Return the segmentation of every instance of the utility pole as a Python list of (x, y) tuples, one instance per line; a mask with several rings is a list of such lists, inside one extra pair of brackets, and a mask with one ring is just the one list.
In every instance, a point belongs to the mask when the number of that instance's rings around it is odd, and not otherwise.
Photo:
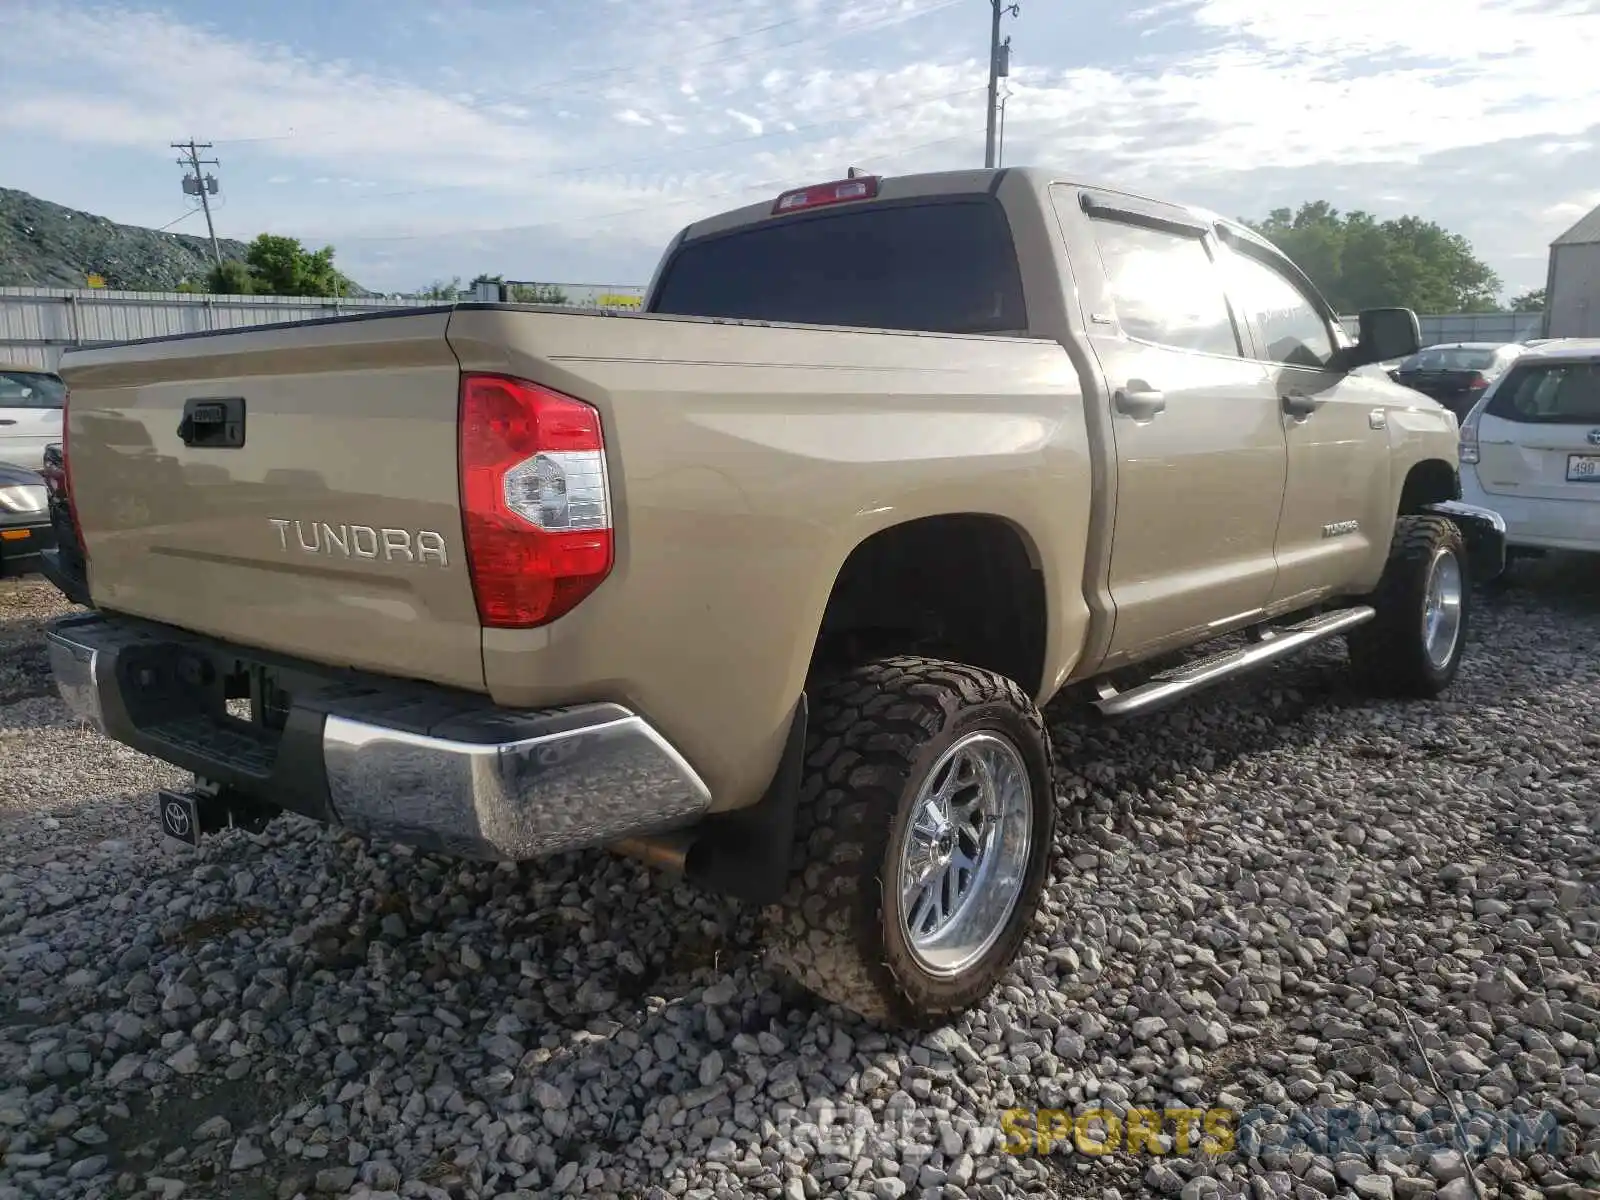
[(171, 148), (185, 152), (185, 157), (178, 159), (178, 165), (192, 170), (193, 174), (184, 176), (183, 191), (187, 194), (199, 194), (204, 212), (216, 266), (220, 268), (222, 262), (207, 195), (217, 193), (218, 185), (215, 175), (202, 175), (201, 167), (205, 165), (221, 166), (215, 159), (203, 160), (198, 157), (198, 151), (212, 149), (211, 143), (197, 143), (192, 139), (187, 143), (170, 143)]
[(1003, 43), (1000, 36), (1002, 17), (1008, 14), (1016, 18), (1020, 12), (1020, 5), (1016, 3), (1007, 4), (1002, 0), (990, 0), (992, 15), (985, 167), (993, 169), (996, 165), (996, 128), (999, 103), (998, 91), (1000, 78), (1009, 74), (1009, 36)]

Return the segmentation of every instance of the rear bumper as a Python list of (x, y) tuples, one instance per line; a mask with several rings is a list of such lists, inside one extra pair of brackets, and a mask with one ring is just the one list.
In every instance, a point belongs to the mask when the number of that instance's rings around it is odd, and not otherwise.
[(1492, 506), (1504, 520), (1509, 546), (1583, 552), (1600, 552), (1600, 485), (1596, 485), (1596, 493), (1592, 499), (1562, 499), (1493, 495), (1484, 492), (1477, 480), (1475, 470), (1469, 467), (1462, 472), (1463, 498), (1478, 504)]
[[(60, 620), (47, 635), (58, 691), (73, 712), (108, 736), (259, 800), (382, 839), (474, 859), (520, 860), (652, 834), (691, 823), (709, 807), (709, 792), (694, 770), (641, 716), (613, 703), (532, 712), (495, 709), (479, 698), (419, 684), (378, 680), (280, 660), (147, 623), (92, 616)], [(289, 700), (275, 708), (275, 730), (224, 716), (222, 681), (241, 669), (267, 672)]]
[(56, 538), (52, 525), (47, 521), (25, 525), (12, 525), (0, 524), (0, 579), (34, 573), (41, 570), (43, 552), (55, 548)]

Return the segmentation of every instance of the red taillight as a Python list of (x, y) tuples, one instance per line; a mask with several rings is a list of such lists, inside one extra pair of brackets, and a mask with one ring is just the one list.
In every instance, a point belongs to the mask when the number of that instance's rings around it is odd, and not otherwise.
[(775, 215), (844, 202), (875, 198), (878, 194), (879, 178), (874, 176), (860, 176), (785, 192), (778, 197), (771, 211)]
[(1486, 388), (1490, 381), (1480, 372), (1474, 374), (1467, 384), (1468, 390), (1475, 391), (1480, 391)]
[(589, 405), (525, 381), (497, 375), (468, 374), (462, 378), (459, 420), (460, 481), (467, 557), (481, 623), (487, 627), (526, 628), (549, 623), (570, 611), (602, 582), (613, 565), (613, 536), (600, 413)]

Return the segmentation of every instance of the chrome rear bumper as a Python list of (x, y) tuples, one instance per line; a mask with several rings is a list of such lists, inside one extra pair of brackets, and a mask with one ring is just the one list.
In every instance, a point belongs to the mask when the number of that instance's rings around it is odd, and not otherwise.
[(709, 807), (710, 794), (692, 769), (643, 718), (613, 704), (561, 711), (560, 728), (541, 732), (532, 723), (512, 740), (476, 740), (418, 735), (336, 715), (327, 717), (321, 744), (330, 802), (342, 825), (371, 837), (427, 845), (471, 857), (518, 860), (664, 831), (694, 819)]
[(127, 677), (149, 671), (118, 670), (118, 658), (133, 651), (141, 664), (178, 661), (183, 655), (216, 654), (219, 661), (247, 653), (184, 634), (106, 618), (76, 618), (60, 622), (47, 636), (58, 691), (72, 712), (108, 736), (268, 803), (324, 819), (365, 835), (475, 859), (520, 860), (657, 833), (693, 822), (708, 810), (711, 795), (697, 773), (645, 719), (621, 706), (605, 703), (533, 712), (499, 710), (440, 689), (398, 684), (391, 699), (331, 678), (326, 688), (295, 696), (282, 733), (275, 737), (209, 718), (198, 694), (190, 708), (168, 706), (157, 713), (126, 693)]

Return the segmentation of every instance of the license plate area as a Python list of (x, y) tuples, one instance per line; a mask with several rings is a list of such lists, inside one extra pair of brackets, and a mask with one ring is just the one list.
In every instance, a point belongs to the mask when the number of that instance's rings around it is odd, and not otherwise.
[(1568, 482), (1600, 483), (1600, 454), (1570, 454), (1567, 459), (1566, 478)]
[(195, 846), (199, 845), (201, 834), (199, 809), (195, 795), (162, 789), (156, 795), (159, 821), (162, 831), (168, 837)]
[(152, 643), (131, 648), (118, 658), (119, 690), (130, 721), (139, 732), (206, 763), (254, 778), (270, 777), (292, 702), (271, 667), (191, 645)]

